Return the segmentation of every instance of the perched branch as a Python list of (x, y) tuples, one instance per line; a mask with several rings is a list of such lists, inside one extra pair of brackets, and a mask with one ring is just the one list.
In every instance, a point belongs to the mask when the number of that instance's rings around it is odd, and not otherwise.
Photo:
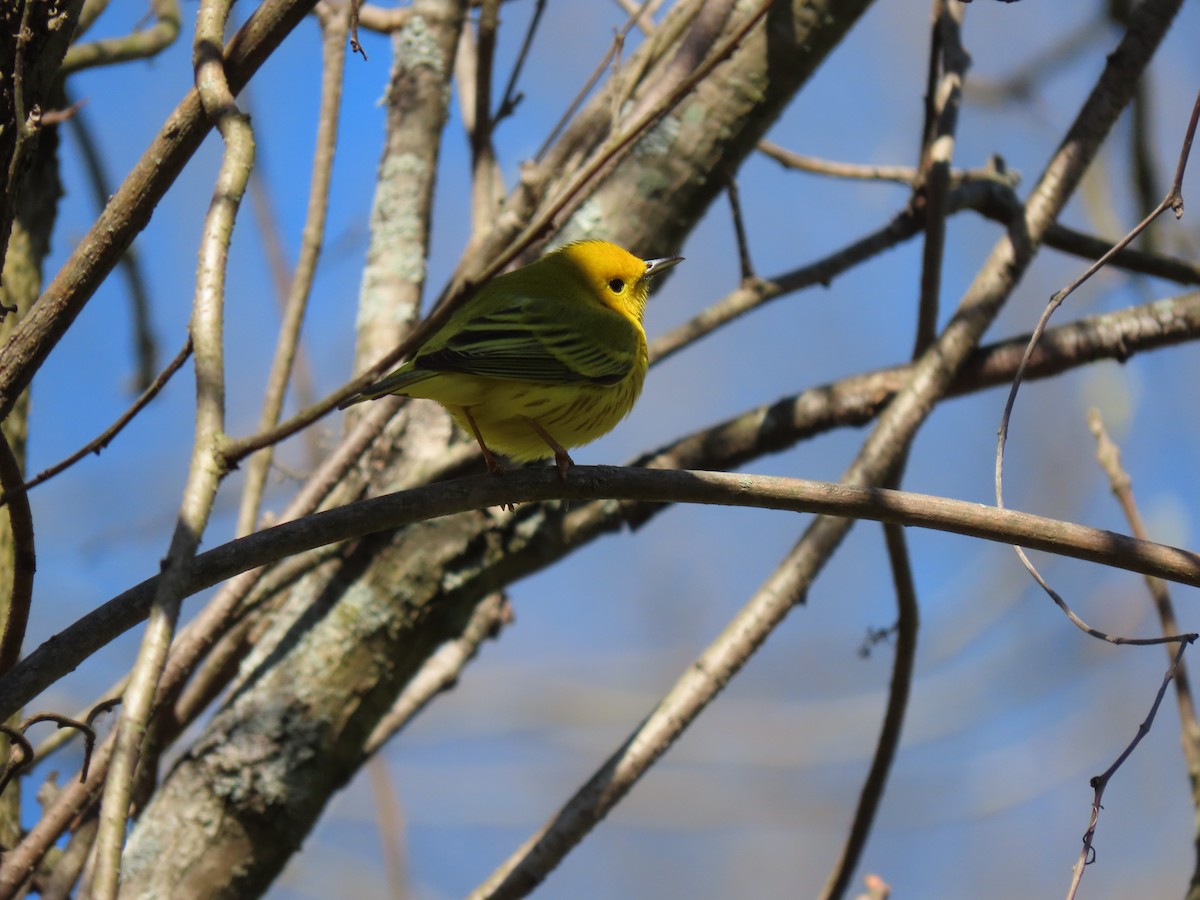
[[(474, 476), (357, 502), (279, 525), (197, 554), (182, 587), (187, 596), (246, 571), (328, 544), (395, 529), (411, 523), (509, 503), (527, 503), (559, 499), (577, 501), (605, 498), (652, 503), (702, 503), (811, 512), (935, 529), (1029, 547), (1200, 586), (1200, 555), (1072, 523), (950, 499), (821, 482), (722, 473), (576, 465), (566, 485), (553, 472), (539, 468), (509, 472), (502, 478)], [(7, 715), (99, 647), (145, 617), (162, 576), (155, 575), (97, 608), (33, 653), (0, 681), (0, 714)]]

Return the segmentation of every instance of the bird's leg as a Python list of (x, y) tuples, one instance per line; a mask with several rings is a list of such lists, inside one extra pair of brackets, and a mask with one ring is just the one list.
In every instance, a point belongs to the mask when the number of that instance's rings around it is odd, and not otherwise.
[(504, 469), (484, 441), (478, 426), (468, 408), (461, 407), (463, 414), (470, 426), (472, 432), (483, 454), (489, 474), (496, 475), (503, 473)]
[[(489, 474), (498, 476), (504, 472), (503, 467), (495, 457), (484, 441), (478, 426), (468, 408), (460, 407), (483, 454)], [(501, 511), (515, 512), (515, 505), (511, 503), (503, 503), (500, 505)]]
[(529, 417), (523, 417), (531, 427), (554, 452), (555, 459), (561, 481), (565, 483), (568, 469), (573, 465), (573, 461), (566, 450), (535, 420)]

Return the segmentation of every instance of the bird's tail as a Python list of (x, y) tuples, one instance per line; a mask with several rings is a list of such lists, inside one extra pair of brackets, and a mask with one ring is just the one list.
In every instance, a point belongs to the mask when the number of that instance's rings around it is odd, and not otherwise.
[(420, 369), (410, 368), (406, 366), (394, 372), (377, 382), (368, 386), (358, 393), (339, 403), (338, 409), (344, 409), (352, 405), (368, 400), (376, 399), (389, 394), (406, 395), (406, 389), (431, 377), (437, 373)]

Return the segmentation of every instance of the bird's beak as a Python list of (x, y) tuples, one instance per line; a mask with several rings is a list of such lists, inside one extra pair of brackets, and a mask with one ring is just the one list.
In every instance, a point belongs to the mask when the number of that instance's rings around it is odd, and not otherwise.
[(646, 268), (644, 278), (655, 276), (683, 261), (685, 259), (680, 256), (669, 257), (645, 260)]

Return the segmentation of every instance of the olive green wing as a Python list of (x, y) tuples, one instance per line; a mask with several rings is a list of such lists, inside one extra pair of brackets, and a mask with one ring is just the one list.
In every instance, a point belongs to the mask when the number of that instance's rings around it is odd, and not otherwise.
[(419, 372), (456, 372), (470, 375), (531, 381), (540, 383), (613, 385), (625, 378), (634, 367), (641, 344), (640, 327), (614, 311), (589, 303), (576, 303), (555, 298), (532, 297), (470, 317), (429, 350), (421, 352), (410, 362), (413, 377)]

